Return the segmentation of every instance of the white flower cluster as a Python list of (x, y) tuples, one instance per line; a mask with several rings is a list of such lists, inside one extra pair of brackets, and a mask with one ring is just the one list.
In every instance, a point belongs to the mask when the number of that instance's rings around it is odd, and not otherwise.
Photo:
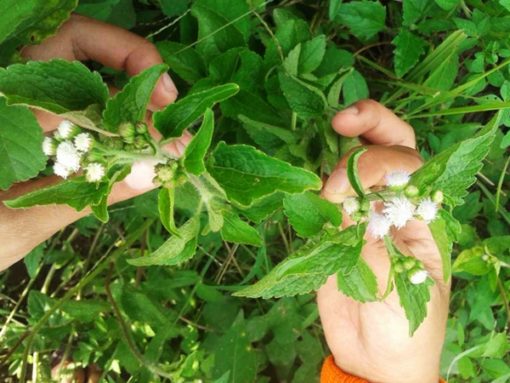
[[(63, 120), (58, 127), (56, 133), (51, 137), (45, 137), (42, 147), (44, 154), (49, 157), (54, 157), (55, 162), (53, 168), (53, 170), (56, 175), (66, 179), (71, 175), (79, 171), (86, 161), (83, 157), (92, 149), (94, 141), (92, 136), (88, 133), (80, 131), (79, 127), (67, 120)], [(95, 162), (87, 164), (84, 169), (87, 181), (92, 182), (99, 182), (105, 175), (105, 168), (102, 164)]]
[[(367, 230), (374, 238), (382, 238), (388, 234), (391, 228), (402, 229), (406, 225), (408, 221), (414, 218), (420, 219), (428, 223), (435, 219), (439, 208), (438, 204), (429, 197), (424, 198), (418, 201), (412, 201), (406, 196), (418, 194), (415, 186), (409, 186), (411, 193), (402, 192), (408, 184), (410, 179), (410, 173), (403, 171), (395, 171), (386, 175), (386, 182), (390, 190), (395, 191), (395, 195), (384, 202), (381, 212), (377, 212), (373, 210), (368, 211), (368, 225)], [(358, 198), (352, 197), (345, 199), (342, 206), (346, 213), (352, 216), (363, 212)]]

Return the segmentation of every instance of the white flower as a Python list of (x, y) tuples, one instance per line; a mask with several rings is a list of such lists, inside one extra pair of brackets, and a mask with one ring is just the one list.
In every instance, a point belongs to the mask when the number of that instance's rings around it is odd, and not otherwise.
[(391, 222), (387, 218), (387, 217), (381, 214), (372, 211), (370, 214), (367, 230), (373, 237), (378, 239), (382, 238), (387, 235), (389, 231), (391, 226)]
[(63, 165), (70, 170), (75, 172), (80, 169), (80, 162), (81, 158), (79, 153), (74, 146), (71, 141), (64, 141), (59, 144), (56, 151), (56, 155), (57, 161)]
[(92, 136), (88, 133), (79, 133), (74, 139), (74, 144), (77, 150), (84, 153), (88, 152), (91, 149), (93, 140), (92, 141)]
[(386, 217), (395, 227), (399, 229), (403, 228), (406, 224), (408, 220), (412, 218), (415, 210), (415, 206), (405, 197), (396, 197), (384, 203), (383, 213)]
[(61, 177), (65, 179), (70, 175), (71, 171), (71, 170), (61, 163), (60, 162), (56, 162), (53, 167), (54, 174)]
[(360, 209), (360, 204), (357, 198), (353, 197), (349, 197), (344, 200), (342, 205), (344, 210), (346, 211), (346, 213), (350, 215), (356, 212)]
[(409, 275), (409, 279), (412, 284), (417, 285), (421, 284), (425, 282), (428, 276), (428, 272), (426, 270), (420, 269), (422, 270), (417, 270), (413, 272)]
[(105, 175), (105, 168), (102, 164), (94, 162), (95, 163), (90, 163), (86, 168), (86, 178), (88, 182), (97, 182), (101, 180)]
[(56, 154), (56, 150), (57, 146), (56, 142), (53, 138), (49, 137), (45, 137), (43, 141), (42, 149), (44, 154), (47, 156), (52, 156)]
[(416, 215), (428, 223), (434, 220), (437, 214), (438, 208), (437, 204), (429, 198), (424, 198), (419, 204), (416, 210)]
[(410, 179), (410, 173), (409, 173), (405, 171), (395, 171), (388, 173), (385, 177), (387, 186), (392, 187), (399, 188), (403, 187), (407, 185)]
[(64, 120), (58, 125), (57, 129), (58, 137), (59, 137), (63, 139), (68, 139), (73, 137), (79, 130), (76, 125), (74, 125), (71, 121), (65, 120)]

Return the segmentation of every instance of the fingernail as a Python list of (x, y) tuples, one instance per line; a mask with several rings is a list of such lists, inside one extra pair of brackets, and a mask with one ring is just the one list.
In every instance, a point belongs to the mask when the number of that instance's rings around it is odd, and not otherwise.
[(165, 91), (169, 96), (173, 96), (175, 97), (179, 94), (176, 87), (168, 73), (164, 73), (162, 77), (161, 82)]
[(332, 173), (329, 178), (325, 186), (325, 191), (329, 194), (333, 195), (334, 194), (346, 194), (349, 189), (350, 184), (349, 183), (347, 175), (347, 172), (345, 168), (339, 168)]
[(352, 105), (354, 106), (350, 106), (340, 112), (340, 113), (345, 114), (350, 114), (355, 115), (359, 114), (359, 110), (356, 106)]

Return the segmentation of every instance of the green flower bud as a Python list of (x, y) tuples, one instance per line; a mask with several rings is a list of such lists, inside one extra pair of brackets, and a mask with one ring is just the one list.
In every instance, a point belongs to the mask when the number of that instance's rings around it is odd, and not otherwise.
[(125, 122), (119, 125), (119, 133), (120, 135), (126, 143), (131, 144), (133, 143), (135, 134), (135, 128), (133, 124), (129, 122)]
[(404, 192), (405, 196), (410, 197), (414, 197), (418, 195), (419, 194), (419, 190), (416, 186), (412, 185), (408, 185), (405, 189)]
[(394, 265), (394, 271), (399, 274), (403, 272), (404, 272), (405, 269), (403, 265), (399, 263)]
[(142, 135), (148, 133), (148, 128), (147, 124), (143, 122), (138, 122), (136, 126), (136, 133)]
[(438, 190), (432, 194), (432, 199), (435, 203), (440, 204), (442, 203), (444, 199), (444, 195), (442, 191)]
[(141, 136), (136, 136), (134, 139), (134, 143), (133, 143), (135, 148), (140, 150), (145, 148), (149, 145), (148, 144), (145, 138)]
[(361, 202), (360, 207), (360, 209), (362, 212), (366, 212), (370, 210), (370, 201), (368, 199), (364, 198)]
[(416, 266), (417, 264), (417, 262), (414, 258), (410, 257), (406, 257), (404, 261), (403, 262), (403, 266), (406, 270), (410, 270)]

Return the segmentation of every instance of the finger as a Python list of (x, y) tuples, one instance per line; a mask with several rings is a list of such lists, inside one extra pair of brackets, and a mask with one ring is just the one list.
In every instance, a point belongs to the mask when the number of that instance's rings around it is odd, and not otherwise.
[[(73, 15), (69, 21), (61, 28), (56, 36), (41, 45), (27, 48), (23, 52), (24, 56), (32, 59), (47, 60), (58, 57), (70, 60), (93, 60), (112, 68), (126, 71), (130, 77), (152, 66), (163, 62), (155, 46), (143, 38), (124, 29), (82, 16)], [(157, 110), (176, 100), (178, 94), (177, 90), (169, 75), (165, 73), (158, 82), (151, 99), (151, 110)]]
[(335, 131), (344, 136), (351, 137), (361, 136), (371, 144), (382, 145), (400, 145), (414, 148), (416, 147), (414, 130), (411, 126), (399, 118), (391, 111), (379, 103), (373, 100), (362, 100), (335, 115), (332, 121), (332, 125)]
[[(367, 147), (367, 151), (362, 154), (358, 161), (358, 172), (361, 183), (365, 190), (377, 185), (384, 185), (386, 175), (394, 171), (403, 171), (411, 173), (418, 169), (422, 164), (422, 160), (416, 151), (404, 146), (383, 146), (375, 145)], [(333, 202), (338, 203), (342, 202), (346, 197), (356, 195), (350, 184), (347, 175), (347, 162), (350, 155), (348, 154), (342, 158), (326, 182), (322, 192), (323, 197)]]

